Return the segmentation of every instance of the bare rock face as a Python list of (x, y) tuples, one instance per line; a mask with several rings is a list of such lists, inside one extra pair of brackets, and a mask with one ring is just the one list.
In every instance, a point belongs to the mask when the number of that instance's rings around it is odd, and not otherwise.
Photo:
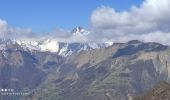
[[(63, 58), (55, 54), (48, 52), (43, 52), (35, 51), (33, 52), (22, 49), (23, 48), (18, 45), (9, 43), (8, 45), (9, 46), (4, 49), (0, 50), (0, 89), (13, 89), (15, 92), (24, 93), (22, 92), (26, 90), (25, 89), (29, 90), (26, 92), (29, 92), (36, 88), (45, 80), (49, 73), (56, 69), (63, 60)], [(0, 98), (3, 100), (19, 100), (21, 96), (6, 96), (0, 95)], [(2, 90), (1, 91), (2, 94)]]
[[(131, 41), (127, 43), (116, 43), (109, 47), (105, 48), (101, 48), (93, 50), (87, 51), (83, 51), (77, 54), (72, 55), (66, 59), (66, 60), (62, 65), (58, 67), (56, 73), (54, 73), (46, 80), (45, 84), (51, 84), (50, 86), (54, 88), (54, 90), (47, 86), (48, 92), (43, 92), (43, 94), (47, 94), (52, 92), (56, 90), (55, 94), (45, 97), (40, 94), (41, 88), (37, 89), (37, 92), (32, 95), (31, 99), (38, 100), (39, 96), (44, 98), (49, 99), (52, 97), (60, 98), (56, 100), (130, 100), (136, 95), (142, 94), (149, 89), (159, 82), (163, 80), (169, 82), (169, 77), (170, 73), (169, 71), (170, 65), (169, 67), (170, 50), (168, 46), (165, 46), (158, 43), (145, 43), (138, 41)], [(58, 77), (52, 77), (56, 75)], [(46, 87), (43, 84), (42, 87)]]
[(151, 89), (145, 92), (143, 95), (139, 96), (133, 98), (133, 100), (170, 100), (170, 84), (169, 84), (166, 82), (161, 82), (156, 85)]
[[(54, 53), (46, 52), (40, 52), (36, 51), (32, 52), (25, 51), (21, 49), (12, 49), (3, 51), (0, 56), (0, 71), (1, 69), (0, 77), (3, 80), (9, 80), (4, 82), (6, 83), (0, 82), (1, 87), (7, 84), (11, 84), (15, 79), (14, 85), (21, 88), (25, 87), (29, 87), (33, 91), (30, 95), (22, 97), (21, 100), (131, 100), (134, 96), (143, 94), (146, 90), (147, 91), (160, 81), (170, 82), (170, 50), (168, 46), (165, 46), (158, 43), (146, 43), (135, 40), (127, 43), (116, 43), (111, 46), (104, 48), (99, 48), (75, 53), (68, 57), (63, 58)], [(9, 73), (11, 74), (4, 74)]]

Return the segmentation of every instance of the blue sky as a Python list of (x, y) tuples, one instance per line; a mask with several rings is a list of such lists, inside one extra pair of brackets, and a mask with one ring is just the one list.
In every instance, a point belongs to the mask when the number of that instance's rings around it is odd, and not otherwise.
[(72, 29), (73, 27), (78, 26), (88, 27), (89, 26), (91, 13), (98, 7), (102, 6), (102, 5), (111, 7), (117, 10), (118, 11), (128, 10), (132, 5), (139, 5), (144, 0), (0, 0), (0, 19), (5, 20), (7, 21), (9, 25), (17, 27), (26, 28), (30, 28), (37, 32), (45, 32), (50, 31), (56, 28)]

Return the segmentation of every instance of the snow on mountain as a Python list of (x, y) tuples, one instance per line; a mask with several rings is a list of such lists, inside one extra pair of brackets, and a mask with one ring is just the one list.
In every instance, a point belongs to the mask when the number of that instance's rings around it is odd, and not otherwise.
[[(80, 43), (74, 42), (76, 43), (60, 43), (59, 50), (58, 54), (67, 57), (65, 56), (70, 56), (71, 54), (78, 53), (82, 51), (93, 50), (91, 49), (102, 48), (107, 47), (113, 44), (110, 43), (112, 42), (106, 43), (108, 42), (104, 43), (93, 43), (95, 42), (91, 43)], [(73, 37), (77, 37), (80, 38), (85, 37), (90, 34), (90, 32), (86, 30), (79, 26), (75, 28), (71, 31), (71, 33)]]
[(83, 28), (79, 26), (75, 28), (72, 30), (72, 35), (75, 36), (86, 36), (90, 34), (90, 32), (85, 30), (84, 28), (83, 30)]
[(69, 56), (72, 54), (81, 52), (82, 51), (86, 51), (98, 48), (103, 48), (107, 46), (104, 44), (90, 43), (60, 43), (59, 49), (60, 47), (59, 52), (58, 54), (64, 56), (64, 57)]
[[(81, 51), (85, 50), (85, 51), (94, 49), (98, 48), (102, 48), (107, 47), (113, 44), (113, 42), (97, 43), (82, 43), (76, 42), (72, 43), (60, 42), (54, 39), (37, 40), (16, 40), (4, 39), (0, 39), (0, 49), (2, 49), (6, 48), (9, 44), (13, 44), (13, 45), (17, 44), (18, 45), (25, 50), (27, 50), (32, 51), (32, 50), (36, 51), (49, 52), (58, 53), (58, 55), (64, 56), (64, 57), (72, 55), (72, 54), (81, 52)], [(87, 31), (81, 27), (77, 27), (72, 30), (74, 31), (71, 31), (72, 36), (77, 37), (85, 37), (91, 33), (88, 31)]]
[(59, 48), (59, 43), (57, 41), (48, 39), (43, 41), (39, 41), (25, 40), (14, 40), (15, 42), (25, 49), (32, 50), (46, 51), (53, 52), (58, 52)]
[(107, 41), (104, 43), (106, 46), (106, 47), (110, 46), (114, 44), (115, 43), (111, 41)]
[(34, 50), (40, 50), (39, 45), (38, 47), (39, 43), (37, 41), (33, 41), (25, 40), (12, 40), (15, 42), (25, 49)]

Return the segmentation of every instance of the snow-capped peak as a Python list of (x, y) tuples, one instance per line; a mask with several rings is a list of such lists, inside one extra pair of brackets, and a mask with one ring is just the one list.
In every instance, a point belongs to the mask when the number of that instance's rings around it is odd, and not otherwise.
[(73, 36), (86, 36), (90, 34), (90, 32), (85, 30), (86, 29), (81, 28), (83, 27), (77, 26), (79, 27), (74, 28), (72, 31)]
[(59, 43), (57, 41), (48, 39), (44, 41), (39, 41), (25, 40), (16, 40), (14, 41), (25, 49), (34, 50), (45, 51), (54, 52), (58, 52), (59, 48)]
[(15, 42), (20, 45), (27, 45), (38, 46), (38, 41), (34, 41), (22, 40), (12, 40)]
[[(72, 35), (71, 37), (72, 41), (77, 41), (75, 42), (63, 42), (59, 41), (54, 38), (33, 39), (18, 39), (14, 40), (8, 39), (0, 39), (0, 50), (5, 50), (5, 48), (7, 48), (12, 45), (13, 47), (13, 43), (16, 47), (16, 49), (22, 49), (32, 51), (52, 52), (64, 57), (69, 56), (75, 53), (78, 53), (82, 51), (90, 50), (98, 48), (102, 48), (107, 47), (113, 44), (113, 42), (109, 41), (104, 42), (102, 43), (88, 42), (88, 37), (90, 33), (91, 32), (84, 29), (81, 27), (77, 27), (73, 29), (71, 33)], [(79, 40), (84, 41), (86, 42), (79, 42)], [(16, 44), (18, 45), (15, 45)]]

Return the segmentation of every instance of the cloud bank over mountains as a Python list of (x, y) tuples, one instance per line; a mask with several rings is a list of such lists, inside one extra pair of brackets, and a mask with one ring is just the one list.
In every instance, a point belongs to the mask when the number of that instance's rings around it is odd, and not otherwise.
[(30, 28), (26, 29), (13, 27), (9, 26), (6, 21), (2, 20), (0, 20), (0, 35), (1, 37), (14, 38), (32, 38), (36, 39), (47, 38), (58, 39), (56, 40), (62, 41), (77, 42), (75, 41), (82, 42), (96, 41), (99, 42), (107, 41), (124, 42), (136, 39), (144, 41), (148, 41), (159, 42), (165, 44), (170, 44), (170, 13), (169, 9), (170, 5), (170, 0), (144, 0), (142, 4), (139, 6), (133, 6), (128, 10), (120, 12), (116, 11), (114, 8), (107, 6), (103, 6), (99, 7), (92, 12), (90, 20), (90, 24), (89, 29), (91, 33), (91, 34), (88, 35), (83, 37), (84, 36), (72, 36), (72, 35), (69, 30), (57, 29), (52, 31), (48, 33), (43, 33), (39, 34), (32, 32)]
[(98, 8), (94, 11), (93, 12), (91, 16), (91, 23), (93, 28), (92, 28), (95, 34), (96, 33), (101, 34), (99, 38), (101, 38), (105, 37), (105, 38), (117, 41), (125, 41), (133, 39), (137, 39), (145, 41), (154, 41), (164, 43), (170, 43), (170, 17), (170, 13), (169, 9), (170, 5), (170, 0), (145, 0), (139, 7), (135, 6), (132, 6), (130, 10), (121, 12), (117, 12), (114, 8), (103, 6)]
[(33, 36), (36, 34), (33, 34), (32, 30), (28, 28), (28, 29), (19, 28), (17, 27), (13, 27), (9, 25), (8, 24), (5, 20), (1, 20), (0, 18), (0, 37), (3, 38), (28, 38)]

